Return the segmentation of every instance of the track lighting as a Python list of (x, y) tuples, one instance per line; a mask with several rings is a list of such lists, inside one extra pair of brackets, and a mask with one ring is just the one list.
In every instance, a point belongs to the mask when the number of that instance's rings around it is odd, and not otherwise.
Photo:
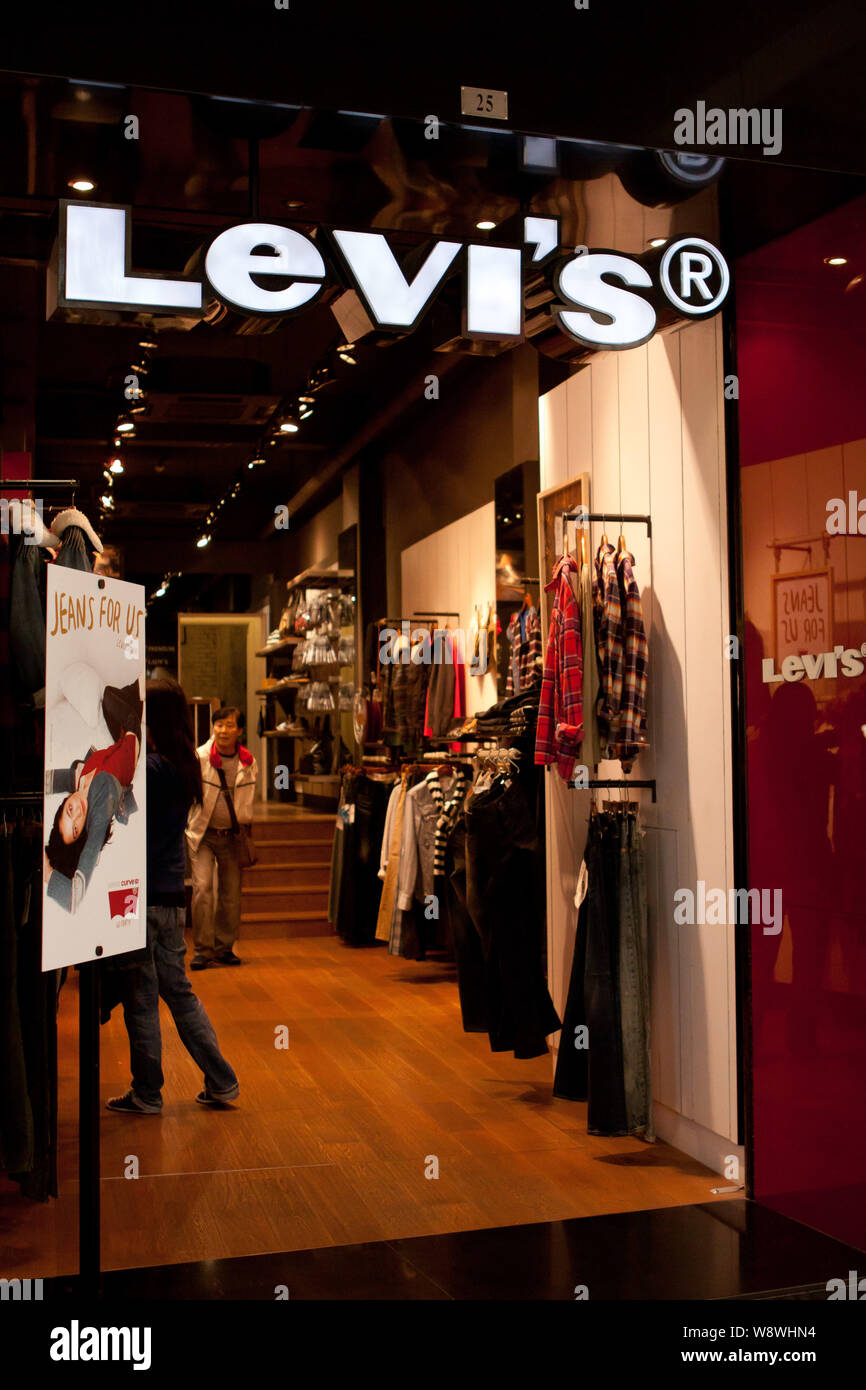
[(110, 467), (110, 473), (118, 475), (124, 473), (124, 466), (122, 461), (119, 457), (115, 457), (111, 460)]
[(167, 591), (167, 587), (164, 582), (155, 592), (154, 597), (164, 597)]
[(299, 427), (297, 423), (290, 419), (282, 421), (279, 427), (281, 433), (291, 433), (298, 432)]
[(355, 347), (354, 343), (348, 343), (338, 347), (337, 352), (340, 360), (348, 364), (353, 365), (357, 365), (357, 359), (351, 355)]
[(114, 507), (114, 499), (108, 494), (106, 493), (101, 496), (100, 500), (103, 506), (108, 510), (112, 510)]
[(130, 433), (134, 431), (135, 427), (135, 422), (126, 417), (121, 417), (116, 426), (118, 434)]
[(211, 539), (210, 535), (203, 535), (196, 541), (197, 548), (202, 549), (209, 545)]
[(138, 346), (140, 348), (144, 351), (154, 351), (157, 347), (157, 342), (146, 339), (139, 341)]

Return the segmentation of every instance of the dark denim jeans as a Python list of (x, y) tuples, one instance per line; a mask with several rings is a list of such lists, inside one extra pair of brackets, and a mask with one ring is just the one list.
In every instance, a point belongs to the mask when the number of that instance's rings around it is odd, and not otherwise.
[(147, 933), (151, 956), (145, 964), (130, 970), (124, 998), (124, 1015), (129, 1038), (133, 1093), (139, 1104), (154, 1112), (161, 1109), (164, 1078), (161, 1063), (161, 1036), (159, 1012), (159, 997), (167, 1003), (182, 1043), (203, 1072), (206, 1091), (216, 1099), (226, 1102), (235, 1099), (239, 1093), (237, 1076), (220, 1051), (214, 1029), (201, 1003), (193, 991), (184, 967), (185, 948), (184, 933), (185, 909), (180, 907), (149, 906), (147, 912)]

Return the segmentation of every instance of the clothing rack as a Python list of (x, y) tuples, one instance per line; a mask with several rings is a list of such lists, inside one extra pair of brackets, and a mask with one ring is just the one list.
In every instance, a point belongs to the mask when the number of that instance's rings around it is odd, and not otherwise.
[(636, 788), (651, 789), (651, 802), (656, 803), (656, 779), (641, 780), (623, 779), (594, 779), (580, 784), (571, 783), (572, 788), (579, 790), (601, 788), (623, 789)]
[(560, 514), (563, 521), (581, 521), (585, 523), (615, 521), (622, 523), (646, 525), (648, 538), (652, 538), (652, 524), (650, 515), (644, 514), (622, 514), (611, 511), (591, 512), (579, 509), (575, 510), (565, 511)]
[[(79, 1209), (79, 1280), (84, 1294), (98, 1296), (101, 1291), (100, 1239), (101, 1221), (100, 1192), (100, 1105), (99, 1082), (100, 1057), (99, 1048), (100, 986), (99, 961), (79, 962)], [(81, 485), (78, 479), (1, 478), (0, 491), (71, 492), (73, 501)], [(0, 795), (0, 807), (43, 804), (43, 792), (32, 791)]]
[(412, 616), (414, 618), (426, 618), (447, 617), (460, 618), (460, 612), (451, 612), (444, 610), (437, 610), (439, 611), (421, 612), (415, 611)]

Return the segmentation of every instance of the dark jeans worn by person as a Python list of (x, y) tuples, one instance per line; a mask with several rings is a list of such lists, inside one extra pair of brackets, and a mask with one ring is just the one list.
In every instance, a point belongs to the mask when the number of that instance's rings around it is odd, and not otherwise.
[(214, 1029), (185, 972), (184, 907), (150, 905), (147, 912), (147, 932), (150, 957), (146, 963), (129, 971), (124, 1000), (125, 1021), (129, 1036), (133, 1094), (140, 1106), (150, 1112), (162, 1109), (161, 1037), (158, 1000), (161, 996), (170, 1010), (181, 1041), (202, 1071), (207, 1094), (216, 1101), (229, 1102), (240, 1094), (237, 1076), (220, 1051)]

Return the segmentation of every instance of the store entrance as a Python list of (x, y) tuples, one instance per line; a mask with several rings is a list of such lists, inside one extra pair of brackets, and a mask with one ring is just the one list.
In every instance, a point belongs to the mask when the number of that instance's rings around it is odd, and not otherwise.
[[(123, 993), (101, 1030), (101, 1102), (132, 1100), (101, 1113), (102, 1266), (106, 1269), (179, 1263), (715, 1201), (741, 1188), (732, 933), (672, 923), (671, 904), (684, 883), (731, 880), (726, 534), (719, 319), (656, 314), (663, 244), (687, 232), (711, 247), (718, 234), (715, 186), (670, 188), (667, 206), (631, 194), (634, 151), (597, 161), (563, 145), (555, 165), (532, 165), (522, 136), (502, 136), (455, 127), (437, 149), (410, 123), (282, 107), (250, 135), (255, 109), (143, 91), (153, 134), (121, 174), (109, 160), (96, 180), (100, 204), (128, 213), (133, 269), (157, 277), (174, 309), (64, 304), (45, 322), (30, 311), (49, 274), (57, 218), (40, 221), (39, 254), (27, 268), (0, 266), (4, 315), (23, 322), (32, 418), (21, 433), (41, 472), (81, 474), (78, 498), (118, 574), (146, 589), (148, 676), (178, 678), (190, 703), (204, 790), (187, 823), (183, 901), (151, 905), (185, 915), (188, 978), (214, 1037), (196, 1053), (165, 992), (159, 1010), (160, 1103), (138, 1111)], [(36, 1276), (75, 1268), (77, 976), (59, 981), (58, 1199), (36, 1207), (0, 1178), (18, 1224), (18, 1256)], [(604, 311), (570, 300), (582, 335), (564, 329), (555, 309), (546, 256), (584, 246), (616, 247), (641, 296), (606, 353)], [(235, 260), (201, 257), (218, 232), (248, 224), (286, 228), (286, 247), (307, 257), (296, 281), (259, 264), (228, 293)], [(67, 122), (116, 100), (104, 91), (66, 101), (46, 79), (44, 108)], [(48, 200), (69, 195), (58, 154), (33, 175)], [(271, 313), (261, 294), (289, 289), (310, 291), (301, 313)], [(320, 228), (382, 232), (369, 265), (350, 236)], [(408, 317), (407, 297), (430, 280), (429, 306)], [(703, 567), (706, 611), (692, 605), (698, 559)], [(493, 299), (463, 300), (468, 273)], [(241, 860), (236, 819), (252, 832)]]

